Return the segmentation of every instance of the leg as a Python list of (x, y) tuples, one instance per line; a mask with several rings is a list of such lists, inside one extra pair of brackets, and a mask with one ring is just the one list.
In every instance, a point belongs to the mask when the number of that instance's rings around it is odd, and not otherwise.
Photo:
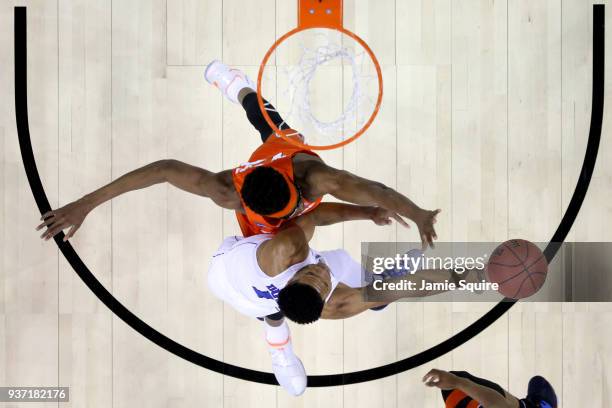
[[(267, 326), (273, 328), (282, 326), (286, 327), (286, 333), (282, 333), (282, 338), (278, 339), (273, 339), (283, 341), (289, 336), (289, 331), (287, 326), (284, 320), (284, 315), (280, 312), (273, 314), (267, 316), (260, 320), (263, 320)], [(266, 334), (268, 335), (268, 330)], [(278, 336), (278, 334), (275, 335)]]
[(281, 312), (264, 317), (264, 324), (267, 344), (272, 360), (272, 364), (274, 375), (281, 386), (291, 394), (295, 396), (301, 395), (305, 390), (307, 382), (307, 376), (305, 370), (301, 361), (294, 353), (292, 348), (290, 335), (288, 326)]
[[(266, 121), (261, 112), (257, 99), (257, 95), (255, 91), (256, 85), (240, 70), (231, 68), (219, 61), (215, 60), (210, 63), (207, 67), (204, 74), (206, 80), (221, 90), (221, 91), (232, 103), (240, 103), (247, 112), (247, 116), (252, 125), (259, 131), (263, 142), (273, 133), (271, 128)], [(288, 129), (289, 127), (280, 116), (274, 107), (266, 101), (264, 101), (270, 118), (275, 125), (280, 129)]]
[[(247, 117), (250, 122), (260, 134), (263, 143), (265, 142), (269, 136), (273, 133), (272, 129), (262, 114), (257, 98), (257, 93), (251, 88), (243, 88), (238, 95), (238, 100), (246, 111)], [(269, 117), (278, 128), (282, 130), (289, 129), (289, 125), (283, 120), (274, 107), (268, 101), (264, 99), (264, 103), (267, 109)]]
[(257, 92), (253, 89), (248, 87), (244, 87), (238, 94), (238, 101), (242, 106), (243, 104), (243, 102), (246, 96), (252, 93), (256, 93)]

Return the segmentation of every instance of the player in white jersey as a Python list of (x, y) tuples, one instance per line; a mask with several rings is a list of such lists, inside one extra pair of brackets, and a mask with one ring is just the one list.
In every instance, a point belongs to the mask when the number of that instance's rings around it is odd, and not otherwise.
[(280, 312), (277, 300), (280, 290), (303, 268), (309, 265), (324, 264), (329, 268), (330, 282), (330, 290), (325, 302), (329, 299), (333, 291), (339, 283), (355, 288), (361, 286), (362, 274), (361, 265), (352, 259), (348, 253), (342, 249), (320, 252), (310, 248), (304, 259), (290, 266), (282, 272), (273, 276), (266, 274), (261, 268), (257, 260), (257, 250), (264, 243), (272, 239), (275, 235), (267, 234), (261, 234), (245, 238), (237, 236), (227, 237), (213, 256), (208, 274), (209, 287), (220, 298), (243, 314), (252, 317), (264, 317)]
[[(212, 259), (208, 273), (209, 287), (217, 296), (243, 314), (263, 320), (275, 375), (280, 385), (294, 395), (301, 395), (306, 387), (307, 377), (302, 363), (292, 350), (288, 326), (284, 317), (301, 324), (312, 323), (320, 318), (337, 319), (349, 317), (369, 309), (383, 306), (398, 299), (411, 296), (429, 296), (442, 291), (406, 290), (396, 290), (386, 296), (383, 302), (364, 302), (364, 293), (372, 288), (364, 282), (361, 265), (353, 260), (344, 250), (323, 251), (319, 252), (309, 247), (309, 242), (313, 235), (314, 227), (352, 220), (371, 220), (379, 225), (387, 225), (394, 219), (403, 225), (408, 226), (399, 215), (381, 208), (334, 203), (322, 203), (317, 209), (299, 218), (275, 235), (257, 235), (246, 238), (233, 236), (225, 239)], [(458, 276), (451, 270), (422, 270), (408, 276), (395, 278), (395, 280), (407, 280), (415, 282), (415, 287), (420, 288), (423, 281), (435, 282), (458, 281)]]

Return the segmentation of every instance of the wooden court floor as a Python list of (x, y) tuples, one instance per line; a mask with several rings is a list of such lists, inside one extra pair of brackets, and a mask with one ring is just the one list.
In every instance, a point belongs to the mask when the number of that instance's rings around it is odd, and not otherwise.
[[(369, 383), (340, 387), (309, 389), (301, 398), (293, 398), (277, 387), (251, 383), (210, 372), (179, 359), (146, 340), (109, 312), (82, 283), (52, 242), (41, 242), (35, 230), (38, 214), (21, 162), (15, 124), (13, 48), (13, 6), (28, 6), (28, 96), (31, 137), (39, 171), (52, 207), (63, 205), (137, 167), (162, 158), (173, 158), (216, 171), (241, 164), (260, 141), (239, 107), (228, 102), (202, 79), (204, 66), (216, 58), (256, 75), (260, 60), (273, 40), (296, 25), (294, 0), (5, 0), (0, 3), (0, 157), (2, 161), (0, 183), (0, 386), (70, 386), (72, 407), (442, 407), (440, 395), (419, 382), (428, 368), (466, 370), (495, 381), (522, 398), (531, 375), (545, 375), (557, 389), (562, 407), (612, 407), (612, 305), (604, 303), (545, 303), (517, 305), (481, 335), (436, 361), (404, 373)], [(347, 147), (322, 154), (327, 163), (393, 186), (425, 208), (443, 208), (436, 227), (440, 241), (501, 241), (515, 237), (546, 242), (555, 231), (574, 190), (586, 146), (591, 112), (592, 0), (345, 0), (345, 25), (367, 40), (382, 64), (386, 92), (380, 114), (368, 134)], [(271, 371), (261, 325), (219, 302), (206, 287), (207, 261), (224, 237), (239, 233), (233, 214), (164, 184), (119, 197), (91, 212), (72, 243), (97, 278), (125, 305), (153, 327), (185, 345), (211, 357), (253, 369)], [(291, 326), (295, 347), (310, 374), (328, 374), (365, 369), (404, 358), (432, 346), (463, 329), (490, 308), (492, 304), (400, 303), (378, 313), (371, 312), (343, 321), (323, 321), (308, 327)], [(590, 190), (568, 239), (574, 241), (612, 241), (612, 144), (609, 136), (612, 123), (612, 11), (607, 10), (605, 112), (600, 152)], [(319, 229), (312, 246), (318, 249), (345, 248), (358, 258), (361, 241), (416, 240), (415, 231), (356, 222)], [(326, 104), (341, 106), (342, 82), (332, 82)], [(0, 407), (38, 407), (58, 404), (5, 404)]]

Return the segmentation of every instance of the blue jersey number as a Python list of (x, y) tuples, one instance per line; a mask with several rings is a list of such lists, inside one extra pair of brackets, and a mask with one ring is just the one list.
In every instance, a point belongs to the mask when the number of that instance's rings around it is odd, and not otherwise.
[(273, 285), (268, 285), (265, 290), (260, 290), (255, 287), (252, 287), (256, 294), (258, 298), (262, 298), (267, 299), (274, 300), (278, 298), (279, 289), (277, 288)]

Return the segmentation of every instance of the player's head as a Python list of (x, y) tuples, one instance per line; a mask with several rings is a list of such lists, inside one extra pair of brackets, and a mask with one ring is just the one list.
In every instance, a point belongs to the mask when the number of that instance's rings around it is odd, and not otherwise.
[(322, 262), (306, 266), (298, 271), (294, 276), (279, 293), (278, 298), (278, 304), (281, 311), (287, 318), (299, 324), (306, 324), (314, 322), (320, 318), (324, 305), (324, 299), (326, 299), (331, 289), (331, 280), (329, 268)]
[(557, 408), (557, 396), (551, 384), (544, 378), (540, 376), (533, 376), (529, 382), (528, 387), (528, 394), (526, 398), (541, 408)]
[(258, 214), (275, 218), (288, 218), (292, 216), (300, 204), (301, 196), (299, 189), (286, 175), (271, 167), (265, 166), (259, 166), (245, 176), (243, 185), (240, 192), (243, 201), (251, 210)]

